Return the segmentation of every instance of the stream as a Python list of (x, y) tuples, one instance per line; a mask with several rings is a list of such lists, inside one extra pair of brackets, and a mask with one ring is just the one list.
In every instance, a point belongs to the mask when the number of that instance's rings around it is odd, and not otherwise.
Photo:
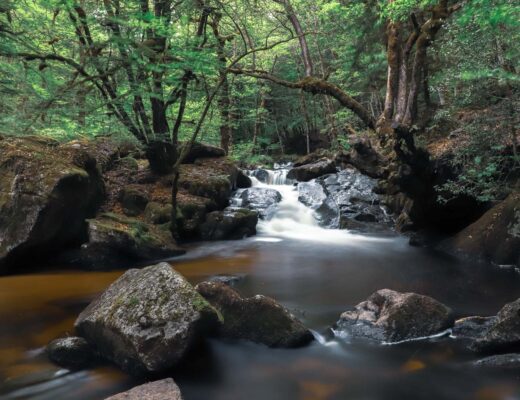
[[(231, 274), (243, 277), (234, 287), (246, 296), (261, 294), (271, 296), (288, 308), (314, 332), (317, 340), (307, 347), (296, 349), (272, 349), (256, 344), (212, 339), (172, 374), (186, 400), (334, 400), (338, 399), (369, 400), (389, 399), (520, 400), (520, 373), (471, 368), (468, 363), (478, 358), (461, 343), (448, 337), (434, 338), (395, 345), (382, 345), (335, 337), (330, 328), (344, 311), (364, 300), (374, 291), (384, 288), (429, 295), (451, 307), (458, 316), (495, 314), (504, 304), (520, 297), (520, 274), (484, 264), (463, 263), (429, 249), (410, 247), (407, 239), (392, 232), (357, 233), (336, 229), (325, 229), (317, 221), (313, 210), (298, 201), (298, 191), (285, 179), (285, 170), (271, 171), (266, 183), (255, 181), (255, 186), (277, 190), (282, 196), (270, 219), (259, 221), (257, 236), (243, 240), (193, 244), (185, 256), (172, 260), (171, 264), (194, 284), (217, 274)], [(96, 272), (61, 271), (0, 277), (0, 399), (36, 399), (41, 400), (72, 399), (99, 399), (128, 389), (143, 382), (130, 378), (109, 364), (77, 373), (63, 370), (47, 361), (42, 349), (50, 340), (73, 332), (73, 323), (78, 313), (124, 271)]]

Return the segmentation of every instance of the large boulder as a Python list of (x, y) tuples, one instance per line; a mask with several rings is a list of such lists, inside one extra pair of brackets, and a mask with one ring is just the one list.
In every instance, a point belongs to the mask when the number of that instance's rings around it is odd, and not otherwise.
[(241, 206), (258, 211), (260, 218), (265, 219), (270, 219), (276, 210), (276, 206), (282, 199), (282, 195), (274, 189), (258, 187), (253, 187), (243, 191), (240, 195), (241, 202)]
[(236, 339), (243, 339), (264, 344), (271, 347), (295, 347), (302, 346), (313, 340), (313, 336), (310, 331), (287, 310), (271, 298), (260, 295), (249, 298), (242, 298), (238, 292), (222, 282), (201, 282), (196, 287), (197, 291), (204, 297), (217, 309), (221, 312), (225, 322), (220, 328), (220, 334), (224, 337)]
[(328, 174), (336, 172), (336, 165), (334, 161), (329, 159), (323, 159), (313, 163), (304, 165), (297, 167), (293, 168), (288, 172), (287, 177), (289, 179), (294, 179), (298, 181), (309, 181), (318, 177)]
[(219, 317), (217, 311), (179, 274), (166, 263), (162, 263), (139, 270), (135, 269), (128, 270), (80, 314), (75, 323), (75, 327), (79, 335), (83, 337), (105, 358), (113, 362), (126, 372), (139, 375), (164, 371), (178, 364), (194, 343), (205, 336), (217, 323)]
[(520, 191), (510, 195), (503, 201), (485, 213), (482, 217), (472, 224), (441, 245), (442, 248), (452, 253), (467, 257), (478, 258), (501, 265), (515, 265), (520, 266)]
[[(203, 143), (199, 142), (195, 142), (188, 153), (185, 157), (182, 162), (188, 164), (195, 162), (195, 160), (202, 158), (207, 158), (224, 157), (226, 154), (224, 149), (218, 147)], [(185, 147), (185, 144), (181, 145)]]
[(472, 349), (482, 352), (500, 352), (520, 350), (520, 299), (507, 304), (499, 311), (494, 322), (485, 333), (472, 344)]
[(58, 365), (71, 370), (83, 369), (90, 366), (96, 362), (97, 356), (94, 350), (83, 337), (68, 337), (54, 340), (47, 345), (46, 350), (47, 355), (50, 360)]
[(146, 188), (139, 185), (129, 185), (121, 189), (120, 195), (120, 200), (124, 213), (129, 216), (136, 216), (143, 213), (146, 207), (150, 200), (150, 197), (146, 190)]
[(334, 198), (326, 193), (324, 186), (314, 180), (309, 182), (299, 182), (297, 187), (298, 191), (298, 200), (305, 205), (315, 211), (316, 218), (321, 226), (337, 228), (339, 223), (339, 208)]
[(248, 236), (252, 236), (256, 234), (256, 227), (258, 220), (258, 212), (243, 208), (229, 207), (222, 211), (216, 211), (209, 213), (206, 217), (206, 221), (200, 226), (201, 236), (202, 240), (212, 240), (241, 239)]
[(94, 215), (104, 196), (104, 185), (95, 158), (80, 149), (60, 145), (52, 140), (36, 137), (8, 138), (0, 141), (0, 271), (6, 271), (18, 261), (28, 257), (48, 256), (68, 246), (79, 244), (84, 240), (86, 232), (86, 219)]
[(183, 400), (180, 389), (175, 383), (172, 378), (167, 378), (162, 380), (151, 382), (135, 387), (128, 391), (114, 395), (104, 400)]
[(158, 225), (148, 224), (138, 219), (128, 217), (114, 213), (102, 213), (95, 218), (88, 220), (88, 243), (85, 244), (71, 256), (71, 262), (88, 268), (99, 269), (105, 269), (139, 261), (157, 260), (184, 254), (185, 250), (179, 247), (171, 235), (168, 224), (164, 225)]
[(332, 227), (337, 227), (343, 229), (366, 230), (372, 230), (376, 228), (384, 228), (391, 225), (392, 219), (386, 210), (381, 204), (381, 198), (374, 190), (376, 186), (375, 180), (353, 169), (349, 168), (337, 173), (326, 175), (315, 180), (319, 184), (323, 187), (324, 193), (328, 196), (324, 206), (317, 209), (318, 215), (326, 216), (331, 214), (328, 208), (333, 208), (337, 215), (334, 221), (337, 226), (329, 225)]
[(338, 334), (390, 343), (430, 336), (441, 332), (451, 327), (454, 321), (451, 310), (441, 303), (430, 297), (412, 293), (402, 293), (387, 289), (383, 289), (374, 293), (365, 301), (357, 305), (354, 310), (343, 313), (336, 325), (335, 330)]

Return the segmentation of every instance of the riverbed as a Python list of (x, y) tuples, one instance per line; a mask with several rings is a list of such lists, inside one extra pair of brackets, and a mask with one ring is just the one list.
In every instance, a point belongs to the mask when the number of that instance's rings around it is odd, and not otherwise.
[[(187, 255), (170, 261), (172, 266), (194, 284), (217, 274), (235, 275), (241, 278), (234, 287), (246, 296), (261, 294), (273, 297), (289, 309), (314, 332), (316, 339), (310, 346), (297, 349), (272, 349), (252, 343), (212, 339), (194, 352), (186, 363), (169, 373), (179, 385), (186, 400), (334, 400), (338, 399), (371, 400), (387, 399), (470, 400), (520, 400), (520, 371), (499, 372), (473, 368), (468, 364), (478, 358), (459, 342), (446, 336), (395, 345), (383, 345), (335, 337), (331, 328), (341, 313), (367, 298), (374, 291), (384, 288), (429, 295), (451, 307), (458, 317), (495, 314), (504, 304), (520, 297), (520, 275), (512, 270), (501, 269), (490, 265), (461, 262), (432, 250), (409, 246), (407, 238), (391, 232), (365, 234), (322, 228), (311, 222), (295, 199), (289, 186), (279, 188), (284, 194), (285, 202), (279, 204), (280, 211), (271, 221), (259, 223), (259, 235), (244, 240), (195, 244), (190, 247)], [(124, 271), (116, 266), (112, 272), (81, 272), (57, 268), (52, 271), (0, 278), (0, 399), (55, 400), (59, 399), (98, 400), (142, 383), (127, 376), (111, 365), (101, 365), (90, 370), (70, 372), (47, 362), (43, 348), (50, 340), (73, 333), (73, 324), (78, 313)]]

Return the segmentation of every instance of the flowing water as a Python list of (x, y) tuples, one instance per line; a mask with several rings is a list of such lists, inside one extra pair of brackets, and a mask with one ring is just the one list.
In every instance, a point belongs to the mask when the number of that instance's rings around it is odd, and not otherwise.
[[(236, 274), (244, 277), (235, 287), (245, 295), (264, 294), (275, 298), (287, 307), (315, 332), (317, 340), (307, 347), (299, 349), (271, 349), (253, 343), (211, 340), (184, 365), (171, 373), (181, 388), (186, 400), (276, 400), (280, 399), (323, 400), (435, 399), (520, 400), (520, 371), (498, 372), (473, 369), (467, 364), (476, 358), (461, 343), (446, 337), (386, 346), (334, 337), (330, 328), (342, 312), (368, 297), (374, 291), (385, 288), (431, 295), (453, 308), (458, 316), (494, 314), (506, 303), (520, 297), (520, 274), (483, 265), (461, 263), (429, 250), (410, 247), (405, 238), (393, 234), (365, 235), (318, 227), (311, 210), (299, 203), (295, 187), (285, 180), (284, 170), (272, 172), (267, 184), (256, 183), (278, 190), (283, 197), (273, 217), (258, 224), (259, 236), (239, 241), (204, 243), (193, 246), (186, 256), (172, 260), (172, 265), (194, 283), (216, 274)], [(47, 362), (42, 349), (48, 341), (72, 332), (74, 319), (93, 297), (102, 291), (124, 271), (110, 272), (57, 272), (5, 277), (0, 278), (0, 399), (100, 399), (143, 382), (127, 377), (109, 364), (78, 373), (63, 370)]]

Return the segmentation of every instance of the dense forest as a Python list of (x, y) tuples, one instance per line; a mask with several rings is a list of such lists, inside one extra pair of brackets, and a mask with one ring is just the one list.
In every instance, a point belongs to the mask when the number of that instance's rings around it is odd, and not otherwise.
[(352, 399), (519, 400), (520, 394), (520, 2), (513, 0), (0, 0), (0, 319), (0, 399), (280, 399), (329, 400)]

